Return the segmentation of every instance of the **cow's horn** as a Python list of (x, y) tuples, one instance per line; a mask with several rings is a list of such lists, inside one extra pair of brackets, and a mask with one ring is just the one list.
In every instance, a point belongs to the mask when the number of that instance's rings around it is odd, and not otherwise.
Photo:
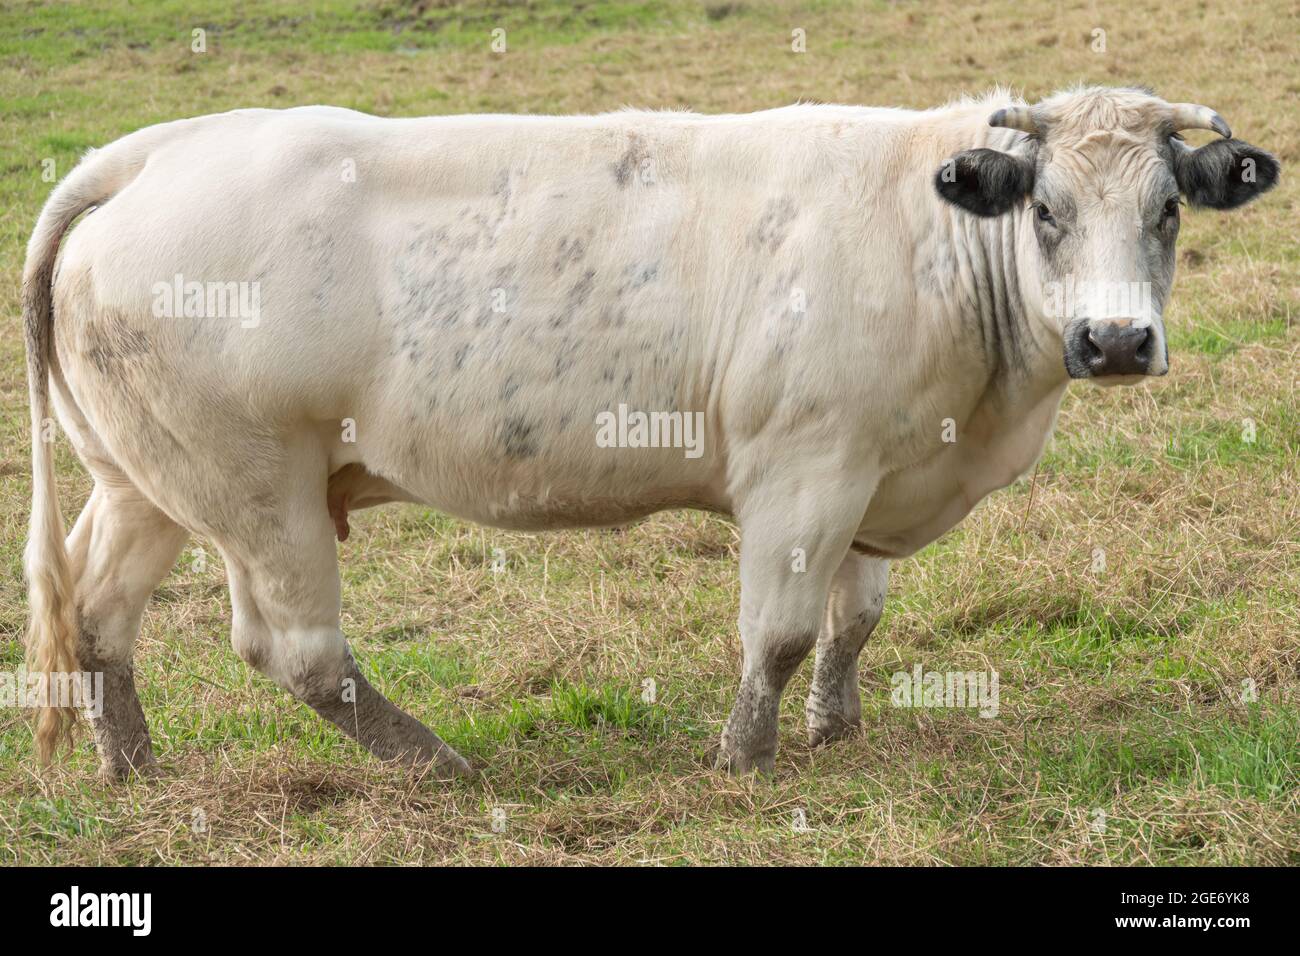
[(1224, 119), (1208, 107), (1189, 103), (1173, 104), (1171, 119), (1174, 132), (1186, 129), (1200, 129), (1211, 130), (1226, 138), (1231, 138), (1231, 130)]
[(993, 113), (988, 122), (991, 127), (1000, 127), (1019, 130), (1034, 135), (1038, 135), (1042, 132), (1034, 118), (1029, 107), (1006, 107)]

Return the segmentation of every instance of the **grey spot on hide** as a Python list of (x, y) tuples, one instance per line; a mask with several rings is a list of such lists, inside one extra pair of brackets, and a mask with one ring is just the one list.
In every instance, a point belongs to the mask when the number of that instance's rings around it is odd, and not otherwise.
[(767, 201), (764, 210), (750, 236), (751, 244), (760, 250), (772, 254), (778, 250), (787, 237), (790, 223), (797, 217), (797, 211), (793, 201), (786, 196)]
[(585, 244), (580, 237), (562, 237), (560, 241), (557, 255), (553, 265), (554, 272), (558, 274), (563, 272), (571, 265), (582, 260), (585, 255)]
[(534, 434), (537, 427), (520, 416), (511, 416), (504, 420), (499, 428), (498, 437), (505, 455), (509, 459), (518, 460), (534, 457), (538, 451)]
[(105, 323), (95, 322), (86, 323), (82, 331), (85, 343), (84, 354), (102, 376), (116, 376), (125, 374), (125, 365), (151, 353), (151, 344), (146, 334), (118, 320)]
[(648, 147), (642, 136), (634, 131), (629, 131), (627, 149), (617, 163), (611, 167), (615, 181), (621, 189), (630, 185), (643, 164), (649, 157)]
[(624, 280), (617, 289), (617, 295), (621, 297), (642, 288), (657, 278), (659, 267), (659, 262), (629, 265), (623, 272)]
[(595, 271), (588, 269), (569, 291), (566, 303), (563, 311), (553, 316), (549, 324), (552, 328), (557, 329), (568, 323), (572, 316), (589, 298), (594, 287)]

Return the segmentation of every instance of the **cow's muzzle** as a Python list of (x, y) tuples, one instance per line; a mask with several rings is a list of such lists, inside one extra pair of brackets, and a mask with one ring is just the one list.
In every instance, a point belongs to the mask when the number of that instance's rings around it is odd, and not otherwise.
[(1155, 355), (1158, 338), (1150, 322), (1136, 323), (1128, 319), (1077, 320), (1065, 337), (1065, 364), (1071, 378), (1101, 378), (1161, 375), (1167, 373), (1167, 363)]

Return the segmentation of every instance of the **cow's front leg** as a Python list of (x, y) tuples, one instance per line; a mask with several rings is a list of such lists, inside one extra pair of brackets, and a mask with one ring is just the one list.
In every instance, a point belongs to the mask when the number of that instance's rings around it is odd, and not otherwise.
[(818, 639), (814, 675), (806, 707), (809, 744), (817, 746), (853, 733), (860, 726), (861, 706), (858, 679), (858, 661), (861, 650), (881, 616), (886, 592), (889, 561), (850, 552), (834, 575), (822, 631)]
[(870, 493), (859, 485), (837, 489), (823, 484), (815, 488), (771, 489), (762, 496), (761, 504), (741, 512), (741, 601), (740, 628), (743, 657), (741, 682), (736, 701), (724, 728), (716, 766), (734, 773), (772, 773), (777, 745), (777, 721), (781, 693), (792, 674), (817, 641), (833, 575), (843, 560), (865, 508)]

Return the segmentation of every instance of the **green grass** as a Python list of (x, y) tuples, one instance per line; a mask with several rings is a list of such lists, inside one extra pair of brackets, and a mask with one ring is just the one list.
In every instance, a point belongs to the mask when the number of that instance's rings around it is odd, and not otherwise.
[[(1235, 213), (1188, 212), (1168, 322), (1172, 374), (1137, 390), (1071, 389), (1039, 471), (994, 496), (953, 533), (893, 569), (885, 617), (862, 655), (863, 734), (814, 753), (802, 739), (809, 666), (797, 673), (783, 701), (781, 751), (773, 780), (732, 780), (708, 769), (738, 672), (736, 531), (718, 518), (670, 512), (624, 530), (529, 536), (475, 528), (420, 507), (359, 513), (341, 553), (344, 628), (369, 679), (474, 762), (477, 778), (444, 785), (380, 766), (233, 655), (224, 569), (209, 542), (204, 570), (184, 558), (154, 595), (137, 652), (138, 683), (164, 773), (157, 779), (103, 788), (84, 740), (62, 765), (37, 773), (24, 713), (0, 710), (0, 863), (574, 863), (1297, 864), (1300, 860), (1300, 534), (1296, 292), (1300, 285), (1300, 193), (1290, 175), (1267, 199)], [(645, 107), (747, 110), (807, 99), (921, 107), (1007, 82), (1036, 97), (1068, 82), (1153, 83), (1164, 96), (1213, 104), (1240, 134), (1293, 163), (1300, 154), (1299, 87), (1259, 79), (1297, 76), (1297, 12), (1269, 0), (1218, 9), (1178, 0), (1159, 19), (1119, 2), (1072, 10), (1000, 0), (987, 4), (690, 2), (322, 3), (311, 7), (268, 0), (202, 11), (182, 1), (9, 4), (0, 23), (0, 94), (7, 144), (0, 162), (0, 299), (7, 334), (0, 336), (0, 490), (0, 668), (18, 669), (26, 608), (20, 563), (30, 488), (18, 281), (26, 237), (52, 184), (40, 176), (47, 158), (62, 177), (84, 151), (151, 122), (239, 107), (331, 103), (391, 115), (470, 111), (565, 112)], [(998, 671), (1000, 714), (892, 707), (890, 678), (919, 664), (927, 671)], [(85, 473), (62, 443), (57, 454), (61, 502), (71, 519), (89, 491)], [(1108, 29), (1111, 52), (1099, 57), (1086, 44), (1095, 25)], [(192, 28), (207, 29), (208, 52), (190, 53)], [(790, 30), (806, 30), (808, 53), (790, 53)], [(494, 28), (506, 30), (507, 53), (488, 49)], [(492, 572), (493, 548), (507, 554), (505, 573)]]
[(1285, 338), (1290, 327), (1285, 318), (1259, 321), (1228, 321), (1217, 324), (1211, 321), (1202, 321), (1190, 327), (1177, 329), (1170, 337), (1169, 348), (1175, 351), (1189, 350), (1216, 357), (1229, 355), (1252, 343), (1259, 342), (1270, 342)]
[(1137, 715), (1133, 723), (1109, 733), (1076, 732), (1062, 741), (1042, 737), (1029, 741), (1028, 752), (1035, 774), (1051, 789), (1068, 793), (1076, 800), (1103, 807), (1114, 794), (1153, 785), (1200, 790), (1214, 788), (1236, 797), (1248, 797), (1264, 801), (1283, 797), (1295, 787), (1294, 769), (1300, 759), (1300, 724), (1294, 709), (1265, 709), (1252, 704), (1245, 719), (1201, 718), (1191, 714), (1158, 712)]
[(540, 46), (577, 43), (592, 33), (666, 28), (682, 21), (688, 13), (687, 5), (662, 2), (610, 2), (575, 4), (548, 0), (508, 3), (434, 3), (419, 5), (391, 0), (358, 3), (347, 0), (325, 0), (306, 7), (283, 0), (257, 0), (232, 7), (213, 5), (204, 10), (185, 0), (167, 0), (129, 7), (119, 2), (92, 1), (75, 4), (14, 3), (0, 31), (0, 57), (17, 57), (43, 64), (74, 62), (123, 48), (142, 53), (193, 48), (196, 30), (203, 30), (206, 50), (218, 55), (226, 50), (281, 52), (288, 48), (296, 54), (415, 53), (488, 45), (495, 29), (504, 30), (508, 50), (511, 41)]

